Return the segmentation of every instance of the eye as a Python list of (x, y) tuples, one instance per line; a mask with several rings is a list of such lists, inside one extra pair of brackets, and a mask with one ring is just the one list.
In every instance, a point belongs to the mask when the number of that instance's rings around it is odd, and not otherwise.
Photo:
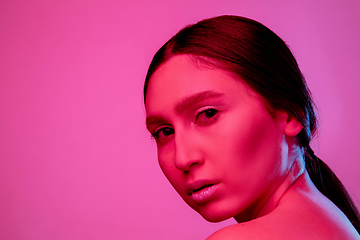
[(173, 134), (174, 134), (174, 129), (169, 127), (160, 127), (162, 128), (158, 128), (152, 133), (152, 137), (156, 140), (161, 140), (166, 138)]
[(198, 113), (196, 117), (196, 121), (195, 122), (200, 125), (204, 125), (209, 124), (216, 118), (218, 114), (218, 110), (217, 110), (213, 108), (210, 108), (203, 110)]

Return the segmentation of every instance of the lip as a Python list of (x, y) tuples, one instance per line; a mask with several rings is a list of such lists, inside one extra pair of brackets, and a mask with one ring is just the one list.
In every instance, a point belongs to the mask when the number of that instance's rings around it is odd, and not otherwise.
[(219, 186), (219, 182), (217, 182), (209, 180), (199, 180), (187, 185), (186, 192), (189, 196), (190, 195), (194, 202), (201, 203), (202, 203), (208, 200), (214, 193)]

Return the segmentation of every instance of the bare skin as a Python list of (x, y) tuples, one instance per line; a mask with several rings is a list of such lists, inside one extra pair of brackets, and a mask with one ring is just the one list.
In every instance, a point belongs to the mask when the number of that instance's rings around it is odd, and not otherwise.
[[(321, 239), (329, 239), (356, 240), (360, 239), (359, 235), (344, 214), (329, 200), (318, 191), (311, 181), (307, 173), (303, 172), (283, 195), (276, 201), (278, 205), (269, 213), (261, 217), (257, 217), (250, 221), (240, 223), (221, 229), (210, 236), (206, 240), (266, 239)], [(292, 176), (288, 176), (285, 181), (291, 180)]]

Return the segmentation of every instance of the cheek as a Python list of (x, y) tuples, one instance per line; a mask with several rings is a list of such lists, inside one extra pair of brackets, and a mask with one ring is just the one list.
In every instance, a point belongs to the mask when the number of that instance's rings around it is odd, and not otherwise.
[(181, 186), (181, 171), (176, 168), (174, 161), (174, 150), (173, 152), (171, 145), (166, 145), (168, 146), (158, 148), (158, 159), (159, 165), (161, 169), (165, 176), (171, 184), (175, 189), (175, 190), (179, 191), (179, 187)]
[(169, 178), (172, 174), (170, 173), (175, 170), (173, 170), (174, 163), (172, 159), (172, 155), (168, 148), (164, 147), (158, 147), (158, 152), (157, 150), (158, 157), (158, 161), (159, 165), (165, 176), (169, 179)]
[(187, 195), (185, 193), (185, 187), (184, 182), (185, 180), (182, 171), (176, 168), (173, 158), (174, 157), (173, 152), (168, 149), (158, 149), (158, 161), (161, 169), (167, 179), (172, 186), (183, 199), (187, 204), (189, 200)]
[(256, 176), (257, 180), (267, 178), (276, 170), (276, 166), (279, 162), (282, 136), (274, 124), (270, 116), (264, 116), (258, 116), (243, 118), (239, 116), (232, 119), (238, 119), (238, 121), (230, 120), (232, 121), (224, 126), (221, 137), (223, 140), (217, 148), (221, 150), (221, 155), (228, 161), (228, 165), (223, 167), (228, 168), (228, 172), (239, 178), (239, 171), (241, 171), (241, 175), (249, 181), (252, 181), (252, 176)]

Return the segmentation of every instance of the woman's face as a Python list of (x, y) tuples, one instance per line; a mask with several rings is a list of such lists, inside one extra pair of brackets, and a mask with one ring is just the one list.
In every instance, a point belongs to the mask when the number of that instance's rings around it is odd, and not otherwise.
[(280, 117), (275, 120), (269, 113), (262, 98), (244, 83), (231, 74), (222, 70), (195, 63), (188, 55), (179, 55), (172, 58), (160, 66), (152, 76), (148, 86), (146, 103), (147, 127), (156, 140), (160, 167), (170, 182), (186, 203), (198, 212), (209, 221), (219, 221), (232, 217), (240, 216), (241, 219), (252, 219), (282, 181), (289, 166), (287, 159), (287, 150), (284, 132), (286, 119)]

